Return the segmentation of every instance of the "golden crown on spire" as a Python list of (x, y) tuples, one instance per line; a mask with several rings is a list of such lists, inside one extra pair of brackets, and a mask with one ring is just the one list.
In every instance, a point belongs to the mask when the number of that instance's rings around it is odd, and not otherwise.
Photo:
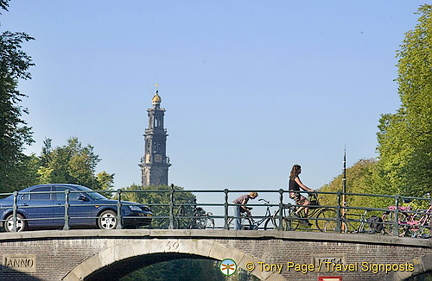
[(158, 94), (158, 90), (156, 90), (155, 94), (152, 99), (152, 101), (153, 105), (157, 105), (161, 103), (161, 101), (162, 101), (160, 96)]

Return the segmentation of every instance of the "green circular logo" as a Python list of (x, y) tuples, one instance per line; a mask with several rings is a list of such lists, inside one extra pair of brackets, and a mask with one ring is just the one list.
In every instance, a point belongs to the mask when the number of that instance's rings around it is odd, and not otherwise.
[(237, 270), (237, 265), (234, 260), (230, 259), (225, 259), (223, 260), (222, 260), (219, 267), (222, 273), (226, 276), (230, 276), (234, 274)]

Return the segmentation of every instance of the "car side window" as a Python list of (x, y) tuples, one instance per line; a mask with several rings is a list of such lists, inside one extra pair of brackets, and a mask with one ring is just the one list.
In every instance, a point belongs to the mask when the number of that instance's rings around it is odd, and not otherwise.
[(61, 201), (65, 201), (65, 190), (67, 189), (71, 190), (70, 189), (65, 187), (59, 186), (55, 186), (53, 191), (55, 191), (55, 193), (53, 193), (53, 199), (56, 200)]
[[(37, 188), (30, 191), (30, 200), (50, 200), (50, 197), (51, 187), (39, 187), (41, 188)], [(47, 193), (44, 193), (45, 192)]]
[(80, 192), (77, 192), (71, 188), (63, 186), (55, 186), (54, 189), (56, 192), (53, 194), (56, 196), (54, 200), (63, 201), (65, 201), (66, 200), (65, 195), (65, 190), (69, 190), (70, 191), (69, 196), (69, 200), (78, 200), (78, 199), (81, 194)]

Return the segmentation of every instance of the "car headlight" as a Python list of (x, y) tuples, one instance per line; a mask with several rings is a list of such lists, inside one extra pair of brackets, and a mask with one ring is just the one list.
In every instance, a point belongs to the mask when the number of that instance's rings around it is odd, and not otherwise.
[(131, 211), (141, 211), (143, 210), (139, 207), (134, 205), (130, 205), (128, 206)]

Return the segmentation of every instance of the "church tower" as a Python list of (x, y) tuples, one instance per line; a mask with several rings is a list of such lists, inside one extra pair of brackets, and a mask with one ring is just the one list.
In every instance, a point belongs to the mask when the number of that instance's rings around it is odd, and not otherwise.
[(161, 98), (156, 90), (155, 94), (152, 99), (153, 107), (147, 110), (149, 119), (148, 127), (145, 131), (144, 136), (145, 140), (144, 155), (139, 166), (141, 167), (142, 175), (142, 186), (144, 187), (152, 185), (168, 185), (168, 169), (171, 165), (169, 159), (166, 155), (166, 142), (168, 134), (165, 128), (164, 130), (164, 117), (165, 109), (160, 107), (161, 102)]

